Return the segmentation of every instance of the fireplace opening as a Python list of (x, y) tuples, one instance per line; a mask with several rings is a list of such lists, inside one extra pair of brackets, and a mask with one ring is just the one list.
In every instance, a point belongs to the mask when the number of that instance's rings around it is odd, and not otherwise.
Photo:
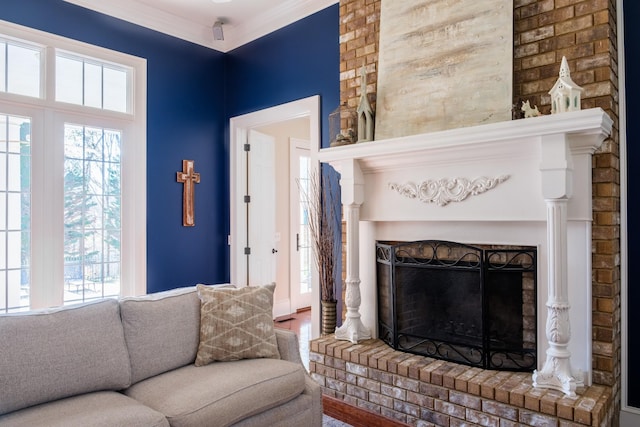
[(394, 349), (487, 369), (519, 371), (531, 371), (536, 368), (536, 248), (525, 246), (474, 246), (445, 241), (426, 240), (413, 242), (376, 242), (377, 262), (378, 320), (379, 337)]

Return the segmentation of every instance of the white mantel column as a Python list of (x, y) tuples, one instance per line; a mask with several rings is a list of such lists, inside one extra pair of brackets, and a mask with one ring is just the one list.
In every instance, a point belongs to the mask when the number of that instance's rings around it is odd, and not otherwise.
[(567, 221), (567, 205), (573, 190), (573, 163), (569, 142), (565, 134), (541, 137), (541, 162), (542, 190), (547, 209), (548, 285), (546, 332), (549, 347), (546, 353), (547, 357), (543, 369), (534, 371), (532, 379), (535, 387), (555, 389), (563, 392), (569, 396), (575, 396), (576, 386), (582, 385), (582, 381), (575, 378), (572, 372), (569, 347), (571, 332), (569, 316), (568, 280)]
[(345, 301), (347, 309), (345, 321), (335, 332), (336, 339), (350, 341), (355, 344), (360, 340), (371, 339), (370, 330), (363, 325), (359, 311), (361, 300), (359, 269), (359, 235), (360, 207), (364, 200), (364, 180), (357, 160), (351, 159), (332, 164), (340, 174), (341, 198), (346, 224), (346, 294)]

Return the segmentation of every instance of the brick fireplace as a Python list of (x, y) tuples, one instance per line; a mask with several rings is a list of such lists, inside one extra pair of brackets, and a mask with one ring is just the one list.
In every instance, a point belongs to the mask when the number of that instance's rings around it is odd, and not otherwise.
[[(585, 89), (582, 105), (584, 109), (600, 107), (613, 119), (611, 135), (596, 152), (586, 169), (593, 178), (592, 194), (582, 217), (592, 225), (586, 233), (593, 243), (583, 264), (585, 285), (590, 295), (584, 313), (572, 308), (571, 362), (581, 368), (588, 366), (587, 383), (590, 387), (577, 389), (578, 398), (570, 405), (556, 403), (554, 390), (543, 391), (531, 388), (531, 375), (521, 374), (522, 386), (504, 396), (510, 380), (491, 390), (494, 379), (485, 386), (485, 397), (475, 383), (490, 374), (455, 373), (464, 368), (450, 369), (448, 394), (452, 391), (456, 405), (460, 402), (455, 383), (465, 384), (469, 376), (475, 376), (470, 395), (482, 398), (467, 408), (476, 411), (473, 405), (484, 407), (486, 397), (493, 393), (495, 401), (504, 404), (506, 399), (517, 410), (556, 416), (556, 420), (547, 424), (543, 421), (528, 423), (537, 425), (616, 425), (620, 402), (620, 271), (617, 262), (619, 255), (619, 164), (618, 160), (616, 15), (615, 2), (583, 0), (514, 0), (514, 106), (527, 99), (545, 114), (549, 114), (550, 102), (547, 92), (555, 80), (561, 57), (567, 55), (574, 80)], [(367, 90), (374, 109), (376, 104), (380, 0), (340, 0), (341, 102), (353, 108), (358, 105), (360, 94), (359, 68), (365, 62), (369, 76)], [(359, 352), (363, 344), (352, 345), (347, 341), (331, 342), (331, 336), (312, 344), (312, 357), (322, 359), (312, 363), (315, 377), (324, 384), (326, 394), (359, 407), (364, 407), (416, 425), (449, 425), (413, 419), (406, 412), (390, 413), (389, 400), (385, 398), (387, 406), (372, 403), (364, 395), (353, 372), (346, 370), (345, 362), (356, 363), (350, 353)], [(395, 239), (413, 240), (417, 237), (410, 229), (387, 219), (372, 222), (367, 220), (369, 207), (363, 206), (358, 240)], [(443, 220), (438, 226), (427, 227), (428, 238), (455, 238), (457, 226)], [(460, 240), (472, 243), (491, 242), (496, 230), (489, 226), (485, 232), (459, 232)], [(507, 221), (502, 223), (500, 232), (524, 244), (523, 231)], [(364, 283), (376, 278), (365, 268), (359, 275), (363, 284), (362, 306), (369, 304), (371, 296)], [(538, 236), (533, 243), (537, 244), (547, 238), (539, 222), (531, 222), (524, 226)], [(433, 384), (430, 379), (418, 387), (433, 390), (429, 384), (440, 387), (442, 375), (438, 371)], [(366, 325), (374, 325), (373, 320), (365, 309), (361, 316)], [(546, 270), (546, 253), (540, 252), (542, 268)], [(461, 425), (460, 417), (452, 417), (450, 425)], [(507, 417), (500, 425), (516, 425), (514, 421)], [(544, 321), (538, 328), (546, 342)], [(605, 424), (610, 417), (601, 414), (613, 412), (613, 423)], [(380, 377), (378, 366), (367, 374)], [(402, 371), (412, 363), (409, 356), (402, 365)], [(351, 244), (343, 234), (345, 252)], [(543, 313), (547, 295), (545, 291), (541, 299)], [(514, 118), (521, 118), (519, 109), (514, 107)], [(580, 350), (576, 353), (576, 340), (581, 341)], [(422, 360), (419, 364), (431, 365), (432, 361)], [(364, 244), (359, 252), (371, 250)], [(480, 426), (494, 424), (476, 421)], [(394, 382), (393, 374), (384, 378)], [(371, 394), (375, 400), (378, 392), (373, 390)], [(368, 368), (373, 367), (366, 354)], [(445, 399), (436, 405), (443, 408)], [(347, 392), (354, 389), (360, 396)], [(410, 224), (416, 218), (406, 218)], [(577, 292), (569, 288), (570, 296)], [(546, 281), (539, 289), (547, 288)], [(589, 329), (578, 330), (587, 324)], [(381, 182), (380, 189), (389, 182)]]

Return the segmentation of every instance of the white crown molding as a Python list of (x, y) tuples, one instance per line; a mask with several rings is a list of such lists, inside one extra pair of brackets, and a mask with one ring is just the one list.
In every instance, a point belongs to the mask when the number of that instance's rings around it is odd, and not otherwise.
[(214, 41), (211, 28), (196, 22), (179, 17), (139, 2), (135, 0), (114, 0), (99, 2), (92, 0), (64, 0), (67, 2), (145, 27), (157, 31), (219, 51), (226, 51), (225, 41)]
[(211, 27), (192, 20), (182, 18), (134, 0), (112, 0), (99, 2), (94, 0), (64, 0), (67, 2), (111, 16), (200, 45), (222, 52), (227, 52), (321, 10), (338, 2), (338, 0), (287, 0), (267, 14), (263, 14), (238, 25), (225, 24), (225, 41), (214, 41)]
[[(330, 6), (337, 3), (340, 0), (289, 0), (284, 2), (277, 7), (270, 10), (267, 14), (263, 14), (234, 27), (234, 31), (233, 38), (230, 42), (229, 50), (234, 49), (247, 43), (313, 14)], [(337, 40), (338, 34), (335, 35)]]

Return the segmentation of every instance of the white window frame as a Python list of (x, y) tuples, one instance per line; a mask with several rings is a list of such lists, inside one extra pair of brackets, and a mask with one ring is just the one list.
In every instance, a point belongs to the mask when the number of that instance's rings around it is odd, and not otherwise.
[[(0, 35), (41, 45), (43, 49), (41, 80), (41, 98), (34, 98), (0, 91), (0, 112), (4, 114), (28, 116), (32, 118), (31, 217), (31, 258), (30, 309), (62, 305), (64, 282), (64, 218), (63, 214), (64, 194), (64, 148), (63, 143), (64, 123), (81, 123), (92, 126), (122, 130), (121, 171), (121, 296), (141, 295), (146, 293), (146, 109), (146, 63), (145, 59), (80, 42), (0, 20)], [(128, 112), (123, 113), (64, 103), (55, 101), (55, 63), (56, 49), (104, 62), (122, 65), (131, 68), (130, 92)]]

